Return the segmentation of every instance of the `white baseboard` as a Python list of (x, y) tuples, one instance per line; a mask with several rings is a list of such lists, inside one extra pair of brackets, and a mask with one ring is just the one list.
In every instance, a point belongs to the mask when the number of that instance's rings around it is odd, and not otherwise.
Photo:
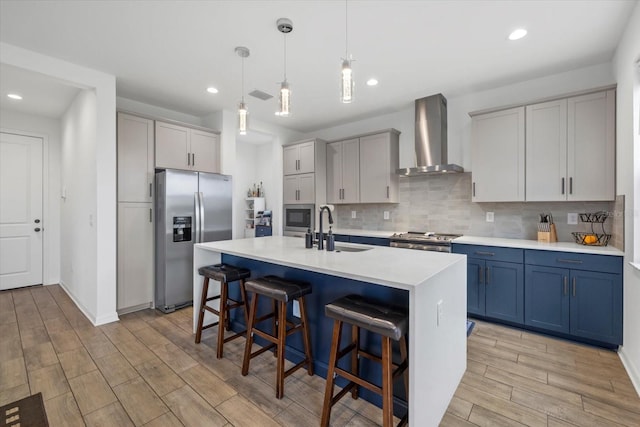
[(618, 354), (633, 384), (635, 389), (640, 397), (640, 375), (639, 366), (634, 366), (631, 358), (627, 356), (626, 352), (624, 350), (624, 346), (619, 350)]
[(65, 292), (78, 308), (87, 318), (94, 326), (98, 326), (104, 324), (113, 322), (119, 320), (118, 313), (114, 311), (113, 313), (101, 316), (99, 318), (95, 318), (74, 296), (69, 290), (62, 280), (58, 283)]

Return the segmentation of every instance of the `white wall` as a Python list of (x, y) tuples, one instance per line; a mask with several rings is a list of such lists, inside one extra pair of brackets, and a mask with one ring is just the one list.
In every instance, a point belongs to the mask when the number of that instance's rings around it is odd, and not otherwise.
[[(147, 116), (159, 119), (168, 119), (198, 126), (204, 126), (202, 123), (202, 118), (168, 109), (121, 97), (117, 97), (116, 100), (117, 109), (120, 111)], [(217, 130), (217, 127), (212, 128)]]
[[(624, 299), (624, 344), (620, 352), (621, 358), (640, 395), (640, 309), (640, 271), (628, 264), (638, 258), (636, 253), (638, 242), (634, 242), (635, 227), (640, 226), (640, 162), (640, 137), (638, 133), (640, 117), (640, 81), (637, 63), (640, 59), (640, 4), (636, 6), (617, 49), (613, 62), (613, 67), (618, 85), (617, 96), (617, 193), (626, 195), (625, 222), (625, 242)], [(634, 101), (636, 106), (634, 111)]]
[(97, 313), (97, 288), (86, 284), (95, 283), (97, 267), (97, 203), (96, 187), (97, 179), (95, 172), (97, 166), (96, 151), (96, 93), (92, 90), (82, 90), (62, 117), (62, 145), (61, 149), (62, 173), (62, 190), (64, 197), (61, 209), (61, 232), (64, 237), (61, 246), (61, 283), (69, 293), (73, 294), (84, 313)]
[(43, 226), (44, 230), (43, 253), (43, 281), (45, 285), (60, 283), (60, 162), (61, 145), (60, 140), (60, 120), (46, 117), (31, 115), (13, 111), (0, 110), (0, 127), (4, 131), (9, 131), (42, 137), (44, 141), (43, 162)]
[[(17, 67), (51, 76), (68, 84), (93, 92), (95, 108), (87, 119), (94, 124), (92, 129), (78, 125), (75, 130), (84, 129), (93, 144), (93, 169), (87, 172), (88, 176), (77, 176), (81, 180), (86, 180), (93, 183), (92, 191), (95, 195), (94, 217), (95, 239), (92, 244), (91, 255), (92, 259), (86, 264), (80, 259), (73, 259), (74, 269), (79, 268), (90, 280), (76, 285), (67, 292), (95, 325), (118, 320), (116, 309), (116, 116), (115, 77), (101, 72), (4, 43), (0, 43), (0, 62)], [(89, 93), (83, 92), (74, 103), (85, 105), (91, 104)], [(80, 115), (80, 111), (72, 113), (62, 126), (62, 132), (69, 131), (75, 128), (70, 125), (72, 116)], [(62, 231), (61, 238), (61, 245), (65, 244), (67, 237)], [(74, 168), (80, 165), (66, 163), (66, 167)], [(64, 272), (61, 268), (61, 280), (65, 280)], [(62, 139), (69, 138), (71, 134), (67, 133)], [(69, 173), (63, 167), (62, 174)], [(64, 157), (60, 163), (65, 164)]]

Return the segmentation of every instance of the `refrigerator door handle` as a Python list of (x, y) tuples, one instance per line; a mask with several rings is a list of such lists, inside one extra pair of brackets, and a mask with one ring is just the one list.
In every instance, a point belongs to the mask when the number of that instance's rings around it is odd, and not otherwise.
[(194, 237), (194, 243), (200, 243), (199, 239), (200, 237), (200, 225), (201, 221), (200, 216), (200, 203), (199, 192), (195, 192), (194, 195), (194, 207), (195, 217), (194, 226), (195, 230)]
[(200, 219), (200, 223), (198, 225), (200, 235), (199, 236), (199, 243), (202, 243), (204, 240), (204, 231), (205, 217), (204, 200), (204, 196), (202, 192), (198, 192), (199, 198)]

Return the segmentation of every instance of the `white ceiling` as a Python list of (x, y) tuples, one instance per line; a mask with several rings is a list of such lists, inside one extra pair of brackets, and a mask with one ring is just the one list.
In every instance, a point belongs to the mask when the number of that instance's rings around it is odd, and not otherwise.
[[(220, 109), (235, 109), (241, 97), (241, 61), (234, 51), (235, 46), (247, 46), (252, 53), (245, 61), (245, 92), (257, 89), (276, 95), (279, 81), (283, 79), (283, 35), (276, 30), (276, 20), (284, 16), (292, 20), (295, 28), (287, 37), (287, 76), (292, 88), (292, 117), (275, 117), (276, 103), (245, 96), (252, 118), (305, 132), (409, 107), (414, 99), (440, 92), (449, 97), (586, 66), (610, 61), (637, 0), (435, 1), (378, 1), (348, 0), (349, 53), (354, 56), (355, 102), (341, 105), (338, 98), (339, 70), (345, 51), (345, 1), (52, 1), (0, 0), (0, 41), (116, 75), (119, 96), (202, 117)], [(13, 81), (21, 81), (21, 74), (1, 68), (2, 98)], [(518, 27), (525, 27), (530, 35), (516, 43), (507, 40), (508, 33)], [(367, 87), (364, 82), (371, 76), (381, 81), (377, 87)], [(213, 85), (221, 91), (216, 95), (207, 94), (204, 88)]]

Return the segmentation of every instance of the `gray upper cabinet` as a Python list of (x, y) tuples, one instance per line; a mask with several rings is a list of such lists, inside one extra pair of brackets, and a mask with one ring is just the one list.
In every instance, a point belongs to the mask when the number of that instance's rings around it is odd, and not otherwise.
[(208, 132), (168, 123), (156, 121), (156, 168), (180, 169), (216, 173), (220, 173), (220, 148), (219, 135), (212, 132)]
[(307, 141), (283, 147), (284, 156), (283, 162), (284, 175), (289, 175), (311, 173), (315, 171), (315, 141)]
[(117, 145), (118, 175), (118, 202), (152, 202), (152, 188), (154, 177), (154, 121), (124, 113), (117, 113)]
[(490, 113), (472, 116), (472, 201), (477, 202), (498, 202), (525, 201), (525, 107), (518, 107)]
[(396, 171), (399, 166), (399, 131), (391, 131), (378, 134), (360, 137), (360, 203), (398, 203), (398, 178)]
[(526, 201), (559, 201), (566, 200), (567, 194), (567, 99), (563, 99), (526, 106)]
[(567, 105), (567, 172), (569, 183), (567, 200), (580, 201), (606, 201), (615, 199), (615, 89), (601, 92), (569, 98)]
[(615, 200), (615, 90), (605, 91), (527, 106), (526, 121), (526, 201), (600, 201)]
[(358, 203), (360, 198), (359, 150), (360, 140), (356, 138), (347, 140), (335, 142), (327, 144), (327, 202), (335, 204)]
[(477, 202), (542, 201), (609, 201), (615, 199), (615, 90), (612, 89), (487, 113), (472, 115), (472, 201)]

